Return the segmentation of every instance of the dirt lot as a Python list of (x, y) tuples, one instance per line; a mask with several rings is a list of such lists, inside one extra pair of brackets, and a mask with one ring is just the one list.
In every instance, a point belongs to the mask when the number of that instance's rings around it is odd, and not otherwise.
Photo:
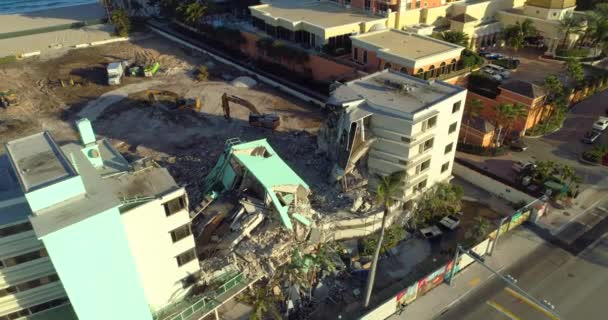
[[(236, 70), (180, 48), (173, 43), (155, 37), (133, 43), (126, 42), (86, 49), (73, 50), (61, 57), (45, 61), (29, 61), (0, 67), (0, 90), (12, 89), (17, 92), (21, 104), (0, 110), (0, 142), (4, 143), (12, 139), (48, 129), (58, 141), (75, 140), (77, 136), (72, 125), (81, 115), (93, 115), (93, 125), (98, 136), (107, 138), (130, 158), (151, 157), (167, 167), (179, 184), (187, 185), (192, 204), (200, 199), (198, 184), (215, 163), (228, 138), (238, 137), (244, 141), (266, 137), (276, 149), (312, 187), (326, 188), (326, 175), (329, 165), (316, 154), (316, 132), (324, 116), (318, 108), (294, 99), (266, 86), (258, 84), (251, 88), (235, 87), (224, 79), (231, 80), (242, 75)], [(275, 112), (281, 116), (281, 127), (276, 131), (250, 127), (247, 122), (248, 110), (238, 106), (231, 107), (232, 121), (224, 120), (220, 96), (225, 92), (249, 100), (262, 112)], [(161, 61), (161, 71), (153, 78), (125, 78), (121, 86), (106, 86), (105, 66), (109, 61), (126, 60), (142, 63)], [(149, 105), (143, 93), (145, 89), (171, 90), (186, 98), (201, 98), (202, 112), (170, 110), (170, 102)], [(194, 81), (193, 70), (200, 64), (208, 65), (211, 76), (209, 81), (200, 82)], [(58, 80), (69, 82), (71, 78), (77, 85), (62, 87)]]

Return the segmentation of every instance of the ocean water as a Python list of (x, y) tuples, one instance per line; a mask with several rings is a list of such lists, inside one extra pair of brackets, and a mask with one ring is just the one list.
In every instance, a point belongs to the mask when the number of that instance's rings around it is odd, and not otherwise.
[(92, 3), (98, 2), (98, 0), (0, 0), (0, 14), (21, 13), (55, 8), (71, 6)]

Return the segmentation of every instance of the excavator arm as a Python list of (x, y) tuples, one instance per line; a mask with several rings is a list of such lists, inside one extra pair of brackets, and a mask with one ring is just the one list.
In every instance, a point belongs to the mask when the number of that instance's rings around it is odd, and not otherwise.
[(233, 95), (229, 95), (225, 92), (222, 96), (222, 107), (224, 112), (224, 116), (227, 120), (231, 119), (230, 112), (230, 102), (238, 104), (246, 108), (250, 111), (249, 119), (249, 123), (253, 126), (268, 128), (273, 130), (277, 128), (280, 124), (280, 117), (275, 114), (264, 114), (260, 113), (254, 105), (250, 102), (246, 100)]

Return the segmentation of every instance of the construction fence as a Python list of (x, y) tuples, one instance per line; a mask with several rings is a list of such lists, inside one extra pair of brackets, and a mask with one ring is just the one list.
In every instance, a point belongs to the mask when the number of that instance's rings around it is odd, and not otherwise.
[[(409, 304), (449, 279), (454, 269), (454, 275), (456, 275), (475, 261), (467, 255), (460, 255), (457, 262), (452, 259), (442, 266), (425, 276), (411, 284), (392, 297), (381, 304), (373, 310), (360, 318), (362, 320), (376, 320), (385, 319), (395, 313), (401, 308)], [(475, 245), (470, 249), (480, 256), (491, 254), (497, 238), (512, 230), (526, 221), (532, 216), (540, 211), (545, 209), (546, 205), (543, 200), (537, 199), (523, 208), (502, 219), (500, 225), (494, 230), (482, 241)]]

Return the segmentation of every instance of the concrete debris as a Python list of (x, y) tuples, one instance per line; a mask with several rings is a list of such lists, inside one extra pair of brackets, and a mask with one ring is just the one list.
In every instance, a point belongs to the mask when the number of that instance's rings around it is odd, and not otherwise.
[(351, 211), (356, 213), (363, 204), (363, 198), (361, 197), (357, 197), (353, 204), (352, 208), (351, 206)]

